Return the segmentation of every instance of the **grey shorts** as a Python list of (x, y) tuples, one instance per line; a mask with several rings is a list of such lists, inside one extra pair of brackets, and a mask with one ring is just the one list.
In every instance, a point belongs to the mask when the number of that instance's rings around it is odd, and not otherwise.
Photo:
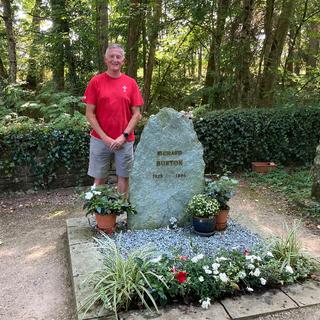
[(102, 179), (107, 177), (110, 166), (110, 162), (114, 155), (116, 171), (116, 175), (122, 177), (129, 177), (129, 172), (131, 169), (133, 161), (133, 142), (125, 142), (120, 150), (111, 151), (107, 145), (101, 140), (91, 136), (90, 143), (90, 153), (88, 175), (95, 178)]

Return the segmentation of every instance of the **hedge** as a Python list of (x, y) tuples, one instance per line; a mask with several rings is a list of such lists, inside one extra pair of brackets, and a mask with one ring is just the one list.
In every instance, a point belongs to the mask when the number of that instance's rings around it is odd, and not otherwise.
[[(64, 129), (57, 128), (51, 125), (29, 123), (18, 123), (0, 130), (0, 151), (1, 155), (0, 162), (0, 189), (4, 189), (4, 184), (7, 183), (7, 189), (15, 190), (28, 188), (32, 187), (45, 188), (50, 186), (59, 187), (63, 187), (73, 184), (81, 183), (87, 178), (86, 175), (88, 163), (89, 130), (85, 127), (68, 127)], [(55, 183), (57, 179), (60, 180), (60, 186)]]
[(285, 165), (304, 165), (309, 164), (314, 160), (316, 148), (319, 142), (320, 132), (320, 107), (289, 107), (291, 108), (255, 109), (235, 109), (226, 111), (214, 112), (207, 114), (203, 119), (201, 118), (194, 121), (194, 126), (200, 140), (204, 147), (204, 154), (207, 170), (214, 172), (225, 170), (225, 169), (234, 171), (249, 168), (252, 161), (271, 161)]
[[(314, 160), (316, 147), (319, 142), (320, 132), (320, 107), (306, 107), (302, 108), (252, 109), (247, 110), (237, 109), (209, 113), (202, 119), (194, 119), (194, 126), (200, 140), (204, 147), (204, 156), (208, 171), (215, 172), (220, 172), (225, 169), (234, 171), (249, 168), (252, 161), (273, 161), (279, 164), (295, 164), (302, 165), (309, 164)], [(66, 186), (62, 180), (72, 179), (67, 184), (82, 183), (86, 176), (88, 161), (89, 131), (87, 127), (82, 125), (76, 126), (68, 125), (57, 127), (53, 125), (37, 124), (30, 122), (14, 124), (0, 128), (0, 190), (9, 189), (25, 189), (24, 183), (31, 187), (49, 187)]]

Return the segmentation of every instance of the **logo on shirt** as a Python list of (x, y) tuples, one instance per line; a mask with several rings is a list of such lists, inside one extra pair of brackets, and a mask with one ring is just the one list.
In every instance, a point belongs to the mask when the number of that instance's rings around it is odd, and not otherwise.
[(122, 88), (124, 93), (126, 93), (127, 88), (126, 84), (125, 86), (124, 84)]

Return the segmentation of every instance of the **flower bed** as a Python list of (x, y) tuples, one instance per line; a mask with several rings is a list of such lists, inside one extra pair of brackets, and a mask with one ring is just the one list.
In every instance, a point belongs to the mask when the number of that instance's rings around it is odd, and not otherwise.
[[(120, 311), (144, 307), (149, 309), (153, 306), (158, 312), (158, 305), (162, 306), (173, 302), (192, 303), (200, 304), (203, 308), (208, 308), (213, 300), (232, 295), (251, 292), (293, 283), (308, 278), (314, 269), (314, 263), (300, 253), (295, 235), (297, 228), (288, 232), (287, 238), (279, 239), (271, 244), (248, 249), (232, 248), (216, 251), (208, 255), (200, 252), (190, 251), (180, 251), (179, 247), (175, 252), (160, 253), (152, 248), (144, 246), (140, 243), (136, 244), (137, 251), (131, 250), (127, 251), (110, 238), (105, 236), (97, 241), (105, 255), (103, 267), (89, 278), (94, 287), (92, 294), (86, 298), (82, 306), (86, 313), (94, 303), (102, 303), (103, 307), (116, 314)], [(168, 230), (167, 237), (178, 230)], [(128, 233), (123, 235), (127, 236), (134, 233)], [(197, 238), (198, 241), (204, 238)], [(118, 241), (117, 237), (113, 237)]]

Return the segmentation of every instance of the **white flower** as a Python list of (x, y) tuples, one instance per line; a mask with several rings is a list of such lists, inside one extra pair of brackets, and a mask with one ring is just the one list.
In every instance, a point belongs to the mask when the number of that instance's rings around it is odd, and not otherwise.
[(246, 260), (250, 260), (252, 264), (254, 261), (254, 260), (261, 261), (262, 260), (259, 256), (253, 255), (247, 255), (246, 258)]
[(214, 263), (212, 264), (212, 268), (214, 271), (218, 270), (218, 269), (220, 266), (220, 264), (218, 263)]
[(201, 282), (205, 281), (204, 280), (203, 276), (201, 276), (197, 279)]
[(260, 268), (256, 268), (254, 272), (253, 271), (253, 275), (256, 277), (259, 277), (261, 273), (259, 269)]
[(265, 285), (267, 281), (265, 280), (267, 279), (261, 278), (260, 277), (260, 281), (262, 285)]
[(217, 262), (226, 261), (229, 259), (227, 258), (226, 258), (222, 256), (220, 257), (218, 257), (215, 259)]
[(210, 304), (211, 299), (209, 298), (204, 299), (206, 300), (200, 300), (201, 306), (203, 309), (208, 309), (211, 303)]
[(255, 291), (250, 287), (247, 287), (246, 290), (250, 292), (251, 292)]
[(213, 270), (213, 274), (217, 275), (218, 273), (219, 275), (219, 270)]
[(177, 221), (178, 220), (174, 217), (171, 217), (169, 220), (169, 221), (171, 224), (175, 224)]
[(294, 272), (291, 266), (290, 265), (286, 265), (285, 269), (288, 273), (293, 274)]
[(203, 266), (203, 268), (206, 274), (212, 274), (212, 271), (210, 270), (208, 265), (204, 265), (206, 266)]
[(273, 254), (269, 251), (265, 254), (270, 257), (274, 257)]
[(249, 264), (248, 267), (248, 269), (252, 270), (256, 267), (252, 264)]
[(96, 195), (101, 195), (101, 192), (99, 191), (93, 191), (93, 194)]
[(224, 273), (220, 273), (219, 276), (220, 280), (225, 283), (229, 281), (229, 280), (228, 276)]
[(159, 256), (155, 258), (150, 260), (150, 262), (155, 263), (159, 263), (161, 261), (162, 257), (160, 254)]
[(200, 260), (204, 258), (204, 255), (202, 254), (200, 254), (196, 256), (191, 259), (192, 262), (195, 263), (196, 263)]
[(96, 184), (94, 184), (91, 186), (91, 190), (95, 190), (96, 186)]
[(92, 192), (89, 192), (85, 193), (85, 198), (86, 200), (90, 200), (93, 196), (93, 193)]
[(240, 279), (244, 279), (246, 276), (246, 272), (244, 271), (240, 271), (238, 275)]

